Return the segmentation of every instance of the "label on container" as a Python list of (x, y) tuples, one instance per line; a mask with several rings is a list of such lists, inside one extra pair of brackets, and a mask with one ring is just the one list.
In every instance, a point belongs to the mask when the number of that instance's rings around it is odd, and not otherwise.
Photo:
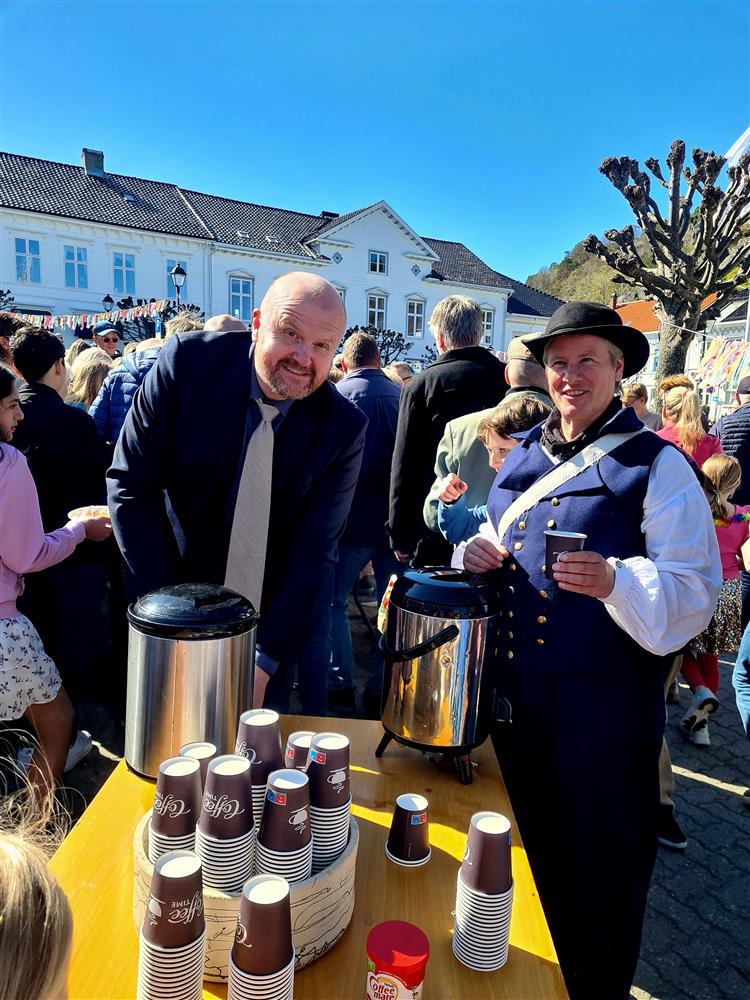
[(368, 961), (368, 968), (366, 1000), (421, 1000), (422, 994), (422, 983), (412, 988), (406, 986), (402, 980), (390, 973), (377, 972), (374, 968), (372, 961)]
[(327, 757), (326, 758), (326, 753), (319, 750), (311, 746), (309, 753), (310, 760), (321, 765), (325, 765)]
[(420, 814), (411, 814), (410, 821), (411, 825), (424, 825), (427, 821), (427, 813), (425, 812)]
[(281, 806), (285, 806), (287, 801), (287, 793), (276, 791), (272, 788), (268, 788), (267, 794), (267, 798), (270, 802)]

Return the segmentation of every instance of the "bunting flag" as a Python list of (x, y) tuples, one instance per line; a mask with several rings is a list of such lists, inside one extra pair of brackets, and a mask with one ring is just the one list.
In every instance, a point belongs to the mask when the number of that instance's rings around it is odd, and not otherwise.
[(741, 378), (750, 373), (750, 346), (744, 339), (727, 339), (715, 338), (709, 345), (700, 363), (698, 378), (698, 383), (703, 389), (721, 385), (734, 389)]
[(99, 322), (109, 321), (113, 324), (119, 322), (126, 323), (141, 317), (159, 315), (171, 304), (171, 300), (157, 300), (125, 310), (114, 310), (109, 313), (104, 312), (100, 313), (63, 315), (48, 315), (44, 316), (36, 314), (13, 313), (29, 325), (38, 326), (47, 330), (53, 330), (59, 327), (91, 329)]

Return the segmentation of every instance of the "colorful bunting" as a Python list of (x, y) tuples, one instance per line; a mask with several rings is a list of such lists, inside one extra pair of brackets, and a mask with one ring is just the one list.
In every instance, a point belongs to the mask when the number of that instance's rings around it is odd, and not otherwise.
[(29, 325), (39, 326), (48, 330), (64, 327), (74, 329), (78, 326), (82, 328), (93, 328), (97, 323), (105, 321), (116, 322), (129, 322), (140, 317), (159, 315), (170, 305), (170, 300), (165, 299), (151, 302), (125, 310), (114, 310), (108, 313), (43, 316), (35, 314), (14, 313), (21, 319)]

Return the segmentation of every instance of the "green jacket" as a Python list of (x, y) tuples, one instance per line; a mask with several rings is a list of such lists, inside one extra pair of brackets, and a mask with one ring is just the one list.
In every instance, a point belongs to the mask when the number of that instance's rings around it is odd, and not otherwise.
[(426, 525), (433, 531), (439, 531), (437, 520), (438, 501), (437, 495), (439, 482), (448, 474), (453, 472), (468, 485), (465, 500), (468, 507), (486, 504), (496, 473), (489, 465), (486, 448), (476, 435), (477, 428), (481, 420), (492, 413), (496, 407), (492, 407), (456, 418), (448, 422), (438, 446), (435, 464), (435, 481), (424, 503), (423, 515)]

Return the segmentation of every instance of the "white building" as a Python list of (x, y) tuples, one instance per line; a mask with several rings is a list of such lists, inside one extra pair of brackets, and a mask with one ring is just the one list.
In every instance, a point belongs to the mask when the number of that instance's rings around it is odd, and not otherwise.
[(512, 337), (541, 329), (561, 302), (491, 269), (463, 244), (421, 237), (384, 201), (341, 215), (331, 212), (310, 215), (184, 190), (172, 184), (105, 172), (103, 153), (84, 148), (81, 167), (0, 152), (0, 288), (10, 288), (17, 311), (69, 315), (102, 313), (102, 298), (162, 299), (175, 297), (169, 272), (178, 261), (188, 273), (181, 300), (197, 305), (208, 315), (228, 312), (247, 322), (272, 280), (291, 269), (320, 272), (338, 288), (347, 309), (348, 326), (372, 326), (404, 332), (409, 344), (407, 358), (419, 361), (426, 345), (433, 343), (426, 324), (437, 301), (450, 294), (467, 294), (482, 305), (486, 347), (503, 352)]

